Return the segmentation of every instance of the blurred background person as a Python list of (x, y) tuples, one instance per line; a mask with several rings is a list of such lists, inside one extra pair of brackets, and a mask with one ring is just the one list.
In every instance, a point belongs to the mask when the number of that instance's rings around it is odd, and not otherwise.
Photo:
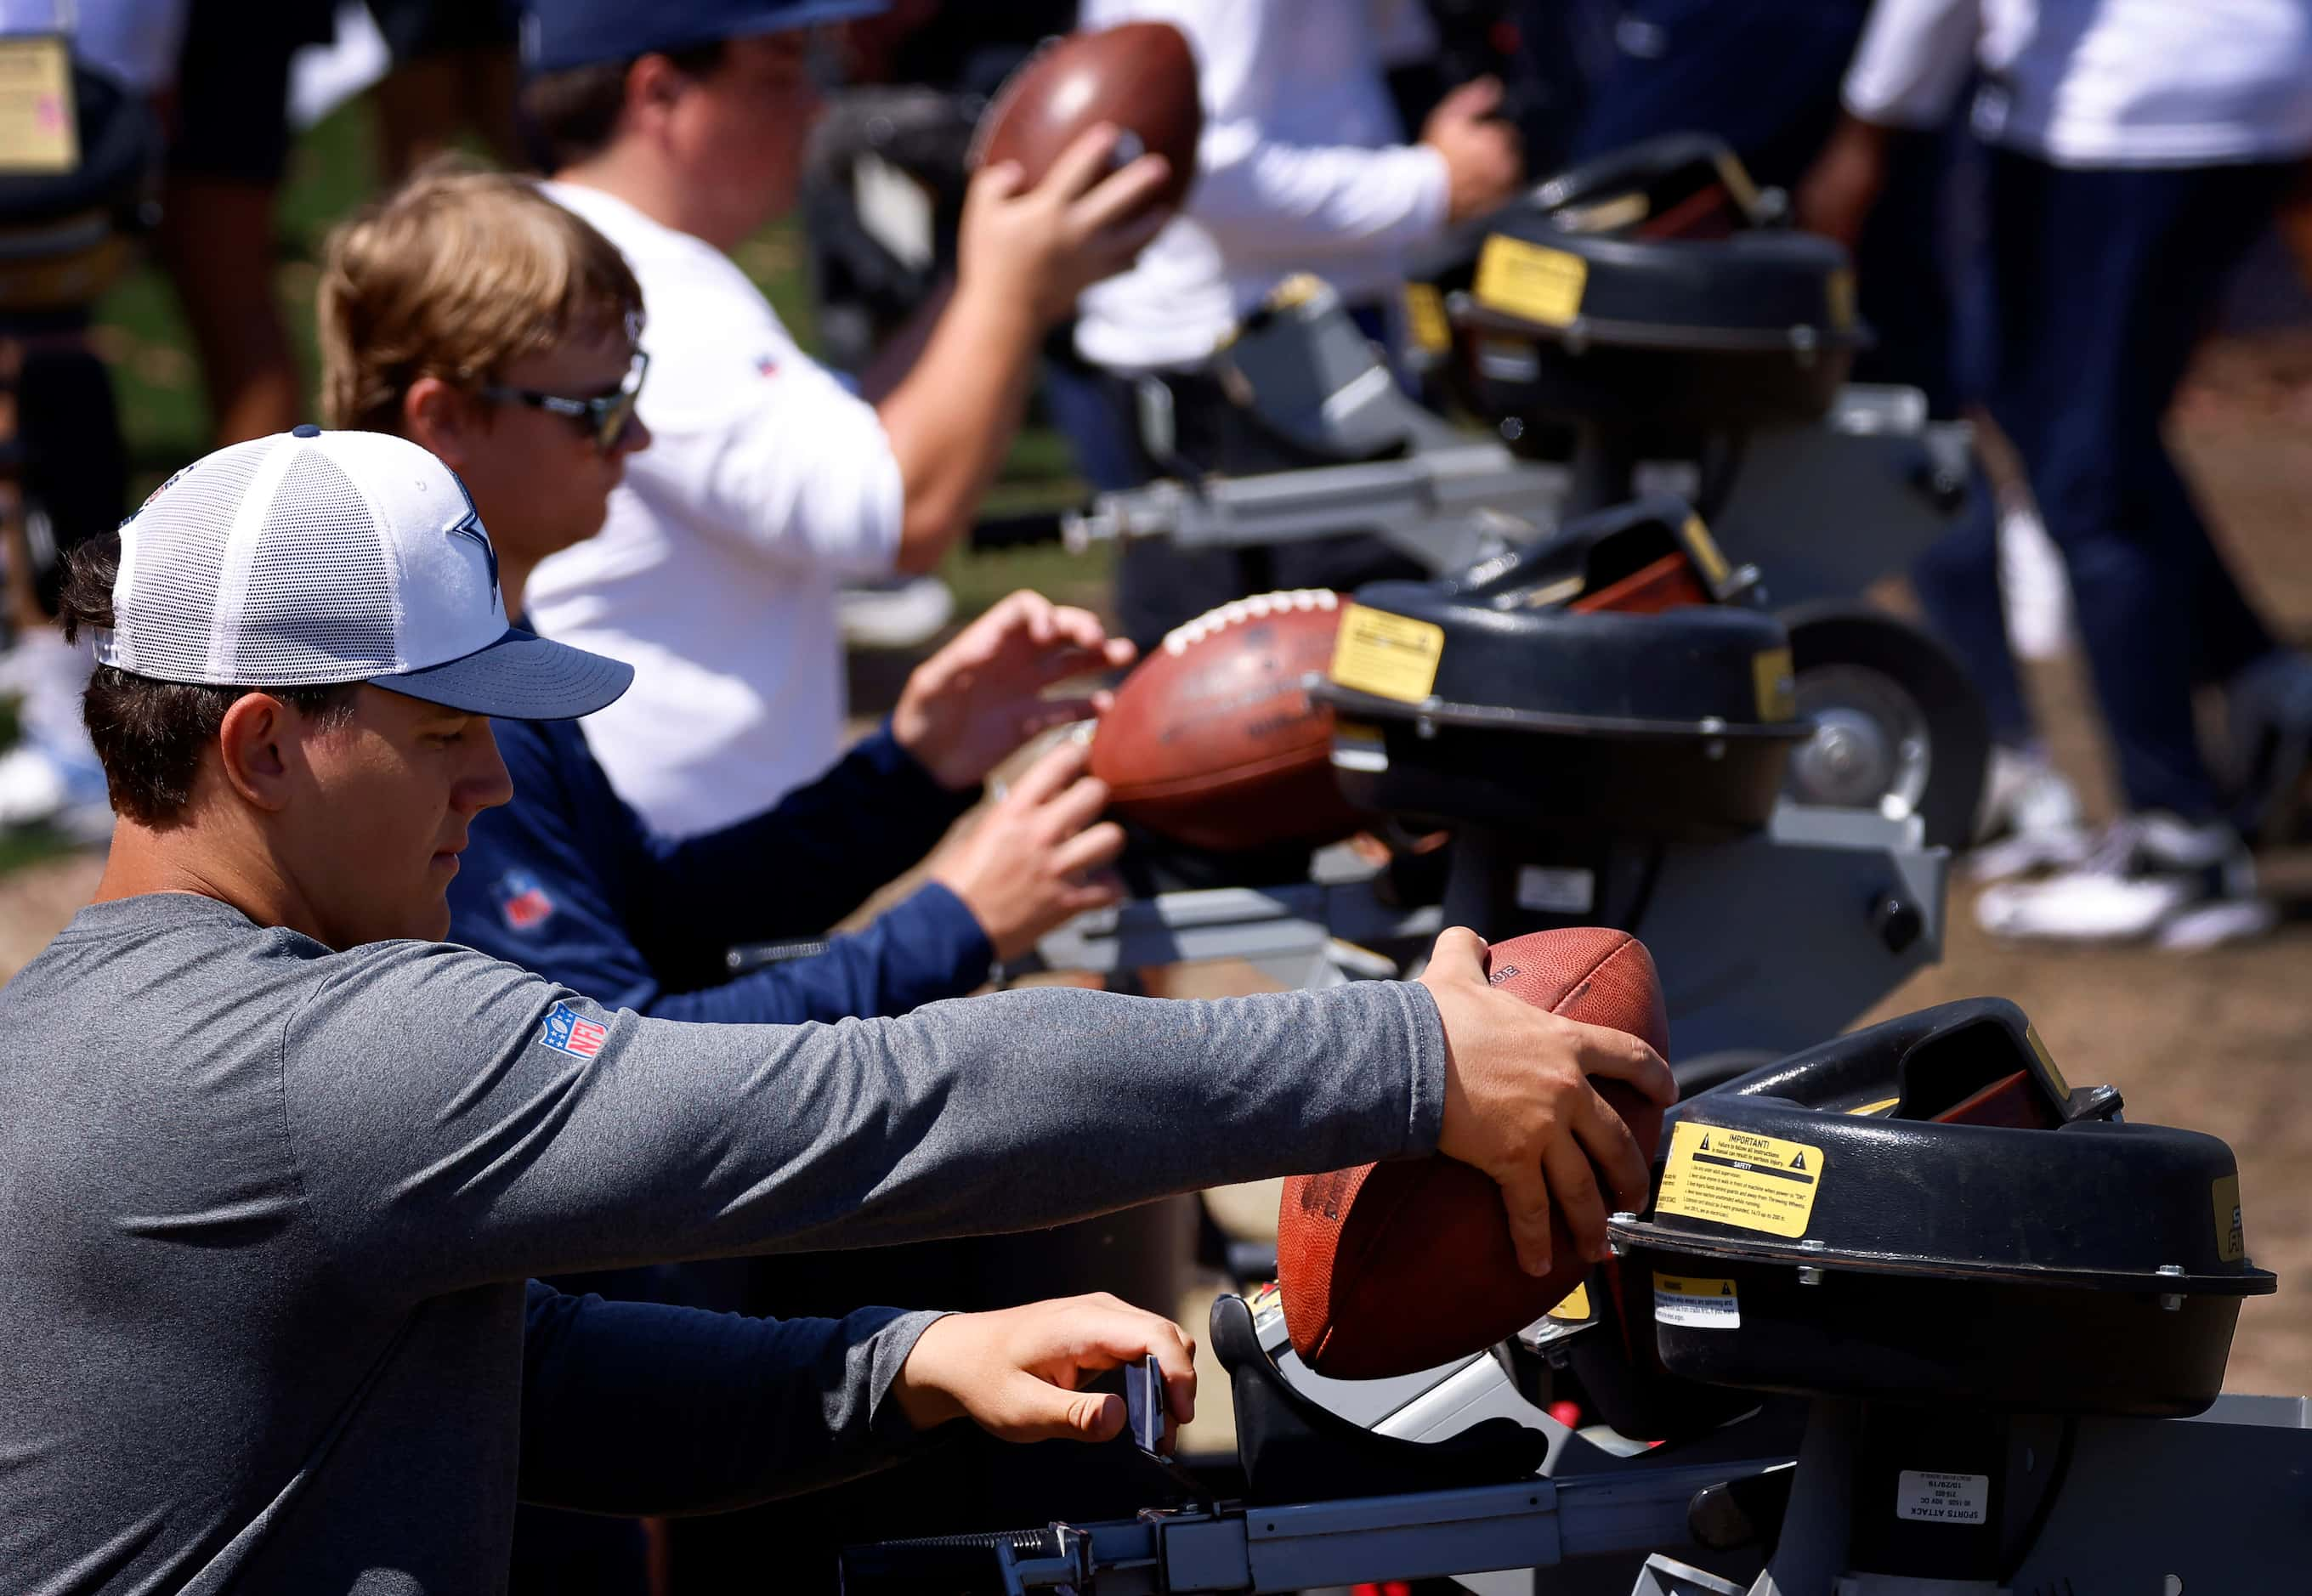
[[(2194, 685), (2220, 683), (2236, 699), (2289, 693), (2305, 675), (2303, 658), (2279, 646), (2229, 573), (2161, 438), (2160, 423), (2230, 273), (2264, 230), (2312, 142), (2312, 9), (2294, 0), (1878, 0), (1844, 83), (1847, 113), (1801, 190), (1808, 223), (1853, 242), (1886, 186), (1897, 130), (1936, 127), (1975, 66), (1983, 75), (1972, 122), (1987, 145), (1984, 402), (2020, 458), (2047, 529), (2065, 558), (2082, 645), (2109, 734), (2125, 814), (2078, 863), (2047, 879), (1996, 885), (1977, 904), (1985, 927), (2001, 935), (2068, 941), (2155, 938), (2170, 946), (2200, 946), (2260, 933), (2274, 920), (2194, 724)], [(1987, 502), (1940, 555), (1982, 582), (1996, 580), (1995, 525)], [(1987, 639), (1969, 651), (1977, 674), (2013, 666)]]
[[(1839, 229), (1854, 258), (1858, 308), (1875, 341), (1856, 356), (1852, 379), (1917, 388), (1935, 419), (1957, 419), (1973, 401), (1962, 317), (1966, 273), (1979, 245), (1979, 225), (1970, 205), (1979, 158), (1957, 113), (1887, 133), (1878, 196), (1864, 217), (1815, 215), (1823, 197), (1807, 179), (1840, 123), (1843, 77), (1870, 12), (1870, 0), (1626, 0), (1614, 19), (1612, 54), (1588, 96), (1574, 154), (1590, 160), (1659, 135), (1697, 130), (1722, 138), (1757, 181), (1794, 197), (1799, 224), (1819, 231)], [(2046, 862), (2075, 862), (2081, 853), (2080, 798), (2051, 759), (2013, 661), (1997, 563), (1981, 559), (1976, 521), (1996, 526), (1993, 489), (1979, 466), (1969, 473), (1967, 525), (1919, 560), (1910, 576), (1927, 618), (1966, 668), (1983, 700), (1994, 743), (1979, 831), (1976, 874), (2014, 873)]]
[(1017, 431), (1042, 336), (1088, 283), (1127, 263), (1161, 221), (1145, 209), (1165, 172), (1153, 155), (1108, 172), (1108, 145), (1089, 139), (1024, 192), (1015, 168), (994, 168), (975, 179), (961, 223), (956, 292), (905, 379), (871, 406), (806, 355), (725, 251), (794, 205), (805, 139), (819, 103), (811, 74), (817, 25), (882, 9), (871, 0), (687, 0), (640, 8), (604, 0), (545, 0), (527, 13), (525, 114), (556, 167), (548, 192), (617, 243), (642, 281), (653, 375), (640, 411), (656, 442), (631, 464), (601, 536), (542, 563), (530, 594), (541, 629), (637, 664), (643, 685), (586, 732), (619, 794), (664, 833), (691, 835), (751, 814), (826, 768), (840, 751), (845, 690), (835, 592), (844, 580), (931, 571), (964, 536)]
[[(1436, 49), (1436, 32), (1418, 0), (1084, 0), (1078, 24), (1088, 31), (1140, 19), (1169, 22), (1187, 36), (1198, 59), (1204, 119), (1196, 182), (1184, 208), (1128, 271), (1086, 292), (1079, 305), (1074, 346), (1091, 376), (1074, 389), (1055, 391), (1055, 419), (1069, 434), (1083, 473), (1101, 490), (1130, 487), (1161, 474), (1141, 445), (1135, 386), (1145, 380), (1169, 390), (1177, 433), (1173, 454), (1199, 469), (1244, 473), (1301, 464), (1247, 423), (1204, 366), (1237, 327), (1286, 276), (1307, 270), (1328, 280), (1370, 336), (1389, 343), (1402, 292), (1406, 251), (1507, 200), (1524, 175), (1518, 135), (1498, 111), (1502, 87), (1490, 78), (1455, 87), (1427, 118), (1418, 142), (1409, 143), (1386, 79), (1391, 65), (1424, 59)], [(1356, 535), (1267, 548), (1181, 552), (1157, 539), (1126, 544), (1117, 561), (1116, 602), (1121, 630), (1145, 651), (1193, 616), (1248, 593), (1300, 587), (1352, 588), (1365, 580), (1418, 571), (1375, 536)]]

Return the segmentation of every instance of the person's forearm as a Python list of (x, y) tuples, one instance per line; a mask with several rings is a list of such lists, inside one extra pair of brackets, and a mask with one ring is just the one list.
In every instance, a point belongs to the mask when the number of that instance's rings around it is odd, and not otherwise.
[(1042, 327), (1030, 306), (1013, 296), (967, 282), (959, 285), (920, 359), (904, 380), (876, 406), (905, 484), (903, 519), (896, 567), (906, 572), (930, 571), (967, 532), (981, 500), (1010, 449), (1035, 372)]
[(651, 1017), (696, 1023), (789, 1025), (906, 1013), (926, 1003), (962, 996), (987, 981), (994, 952), (969, 909), (947, 888), (934, 883), (925, 885), (859, 933), (835, 937), (818, 953), (769, 965), (718, 985), (688, 991), (659, 993), (642, 1008)]
[(520, 1491), (522, 1500), (545, 1505), (628, 1515), (724, 1511), (831, 1485), (881, 1466), (915, 1444), (917, 1436), (888, 1391), (919, 1335), (938, 1315), (870, 1307), (839, 1320), (767, 1321), (698, 1310), (562, 1295), (533, 1280), (527, 1295)]
[(1940, 124), (1966, 79), (1981, 26), (1980, 0), (1876, 0), (1843, 82), (1842, 100), (1852, 117), (1879, 127), (1927, 127)]
[(786, 794), (773, 808), (716, 831), (681, 839), (650, 838), (650, 865), (640, 871), (635, 915), (639, 939), (650, 946), (700, 941), (719, 948), (739, 942), (819, 934), (858, 908), (870, 895), (923, 860), (977, 798), (977, 789), (944, 790), (899, 744), (887, 724), (857, 743), (819, 778)]

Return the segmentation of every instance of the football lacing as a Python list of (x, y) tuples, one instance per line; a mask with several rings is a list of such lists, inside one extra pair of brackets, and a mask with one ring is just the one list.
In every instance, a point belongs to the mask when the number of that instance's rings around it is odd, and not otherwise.
[(1215, 607), (1168, 633), (1162, 644), (1167, 653), (1176, 655), (1230, 625), (1280, 614), (1337, 608), (1340, 597), (1331, 589), (1292, 589), (1252, 596)]

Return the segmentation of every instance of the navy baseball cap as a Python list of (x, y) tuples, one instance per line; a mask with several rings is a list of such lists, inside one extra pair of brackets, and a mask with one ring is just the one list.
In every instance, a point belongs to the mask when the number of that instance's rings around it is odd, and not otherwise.
[(521, 52), (524, 69), (532, 74), (550, 73), (741, 38), (864, 17), (887, 11), (889, 0), (528, 0), (521, 17)]

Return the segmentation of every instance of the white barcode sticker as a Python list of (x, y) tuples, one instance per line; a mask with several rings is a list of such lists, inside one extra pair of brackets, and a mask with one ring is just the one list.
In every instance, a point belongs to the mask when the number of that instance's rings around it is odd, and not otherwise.
[(1989, 1477), (1970, 1474), (1903, 1470), (1898, 1477), (1896, 1512), (1900, 1519), (1921, 1522), (1980, 1524), (1986, 1522), (1989, 1490)]
[(1733, 1280), (1677, 1277), (1658, 1273), (1654, 1275), (1654, 1313), (1657, 1322), (1688, 1328), (1712, 1330), (1735, 1330), (1740, 1327), (1738, 1295)]
[(1528, 865), (1519, 868), (1514, 895), (1518, 906), (1528, 911), (1571, 914), (1590, 912), (1595, 903), (1595, 875), (1589, 869), (1574, 868), (1554, 868)]

